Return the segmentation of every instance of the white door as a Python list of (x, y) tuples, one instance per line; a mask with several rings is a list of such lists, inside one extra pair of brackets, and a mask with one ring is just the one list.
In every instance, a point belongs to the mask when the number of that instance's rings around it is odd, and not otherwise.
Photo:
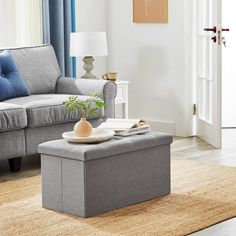
[(236, 68), (235, 64), (236, 58), (235, 51), (236, 53), (236, 30), (235, 17), (236, 1), (228, 0), (222, 0), (222, 16), (223, 26), (230, 26), (230, 34), (227, 38), (227, 47), (222, 49), (222, 127), (227, 128), (236, 128), (236, 91), (235, 93), (236, 86)]
[(222, 39), (221, 16), (221, 0), (195, 0), (196, 20), (195, 18), (196, 28), (195, 36), (196, 40), (195, 42), (196, 48), (195, 52), (196, 54), (196, 64), (195, 69), (196, 75), (197, 95), (197, 116), (196, 120), (197, 126), (197, 135), (204, 140), (217, 148), (221, 148), (221, 91), (222, 57), (221, 53), (223, 40)]

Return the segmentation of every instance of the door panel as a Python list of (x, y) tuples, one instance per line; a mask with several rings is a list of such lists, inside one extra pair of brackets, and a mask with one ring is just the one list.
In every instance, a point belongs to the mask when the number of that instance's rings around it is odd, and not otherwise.
[(217, 148), (221, 148), (221, 69), (222, 65), (221, 60), (221, 46), (222, 42), (221, 35), (221, 0), (195, 0), (196, 20), (196, 67), (197, 101), (197, 135), (212, 145)]
[(222, 121), (222, 126), (228, 128), (232, 127), (236, 128), (236, 92), (235, 94), (236, 82), (235, 77), (236, 73), (235, 58), (236, 46), (235, 41), (236, 43), (236, 31), (235, 16), (235, 12), (236, 2), (231, 0), (223, 0), (222, 5), (222, 14), (223, 26), (230, 26), (230, 37), (226, 36), (227, 46), (225, 49), (223, 46), (222, 59), (222, 69), (223, 67), (222, 75), (223, 73), (222, 80), (222, 116), (223, 114)]

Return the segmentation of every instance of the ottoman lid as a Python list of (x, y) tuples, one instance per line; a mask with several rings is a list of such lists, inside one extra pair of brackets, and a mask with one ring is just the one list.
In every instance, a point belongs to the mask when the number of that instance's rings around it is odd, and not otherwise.
[(132, 152), (153, 147), (155, 147), (172, 143), (172, 136), (162, 133), (150, 132), (143, 134), (135, 135), (127, 137), (120, 137), (116, 136), (112, 139), (108, 141), (96, 144), (86, 144), (70, 143), (63, 139), (59, 140), (50, 141), (39, 145), (38, 150), (39, 153), (49, 155), (61, 157), (71, 159), (83, 161), (87, 161), (112, 156), (129, 152)]

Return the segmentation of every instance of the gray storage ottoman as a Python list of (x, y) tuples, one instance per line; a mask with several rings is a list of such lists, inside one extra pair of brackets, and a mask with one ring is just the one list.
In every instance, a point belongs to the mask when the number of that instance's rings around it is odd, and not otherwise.
[(172, 137), (168, 135), (160, 133), (149, 132), (145, 134), (136, 135), (124, 138), (116, 137), (109, 141), (97, 144), (80, 144), (70, 143), (64, 140), (57, 140), (44, 143), (38, 146), (41, 154), (42, 184), (42, 204), (44, 208), (70, 213), (84, 217), (88, 217), (119, 208), (151, 199), (165, 195), (170, 194), (170, 145), (172, 141)]

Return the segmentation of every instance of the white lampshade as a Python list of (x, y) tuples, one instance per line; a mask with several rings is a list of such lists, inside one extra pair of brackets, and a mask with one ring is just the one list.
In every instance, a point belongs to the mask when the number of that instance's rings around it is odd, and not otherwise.
[(70, 42), (70, 56), (76, 57), (95, 56), (104, 56), (108, 55), (107, 43), (106, 34), (105, 32), (77, 32), (75, 33), (71, 33)]

